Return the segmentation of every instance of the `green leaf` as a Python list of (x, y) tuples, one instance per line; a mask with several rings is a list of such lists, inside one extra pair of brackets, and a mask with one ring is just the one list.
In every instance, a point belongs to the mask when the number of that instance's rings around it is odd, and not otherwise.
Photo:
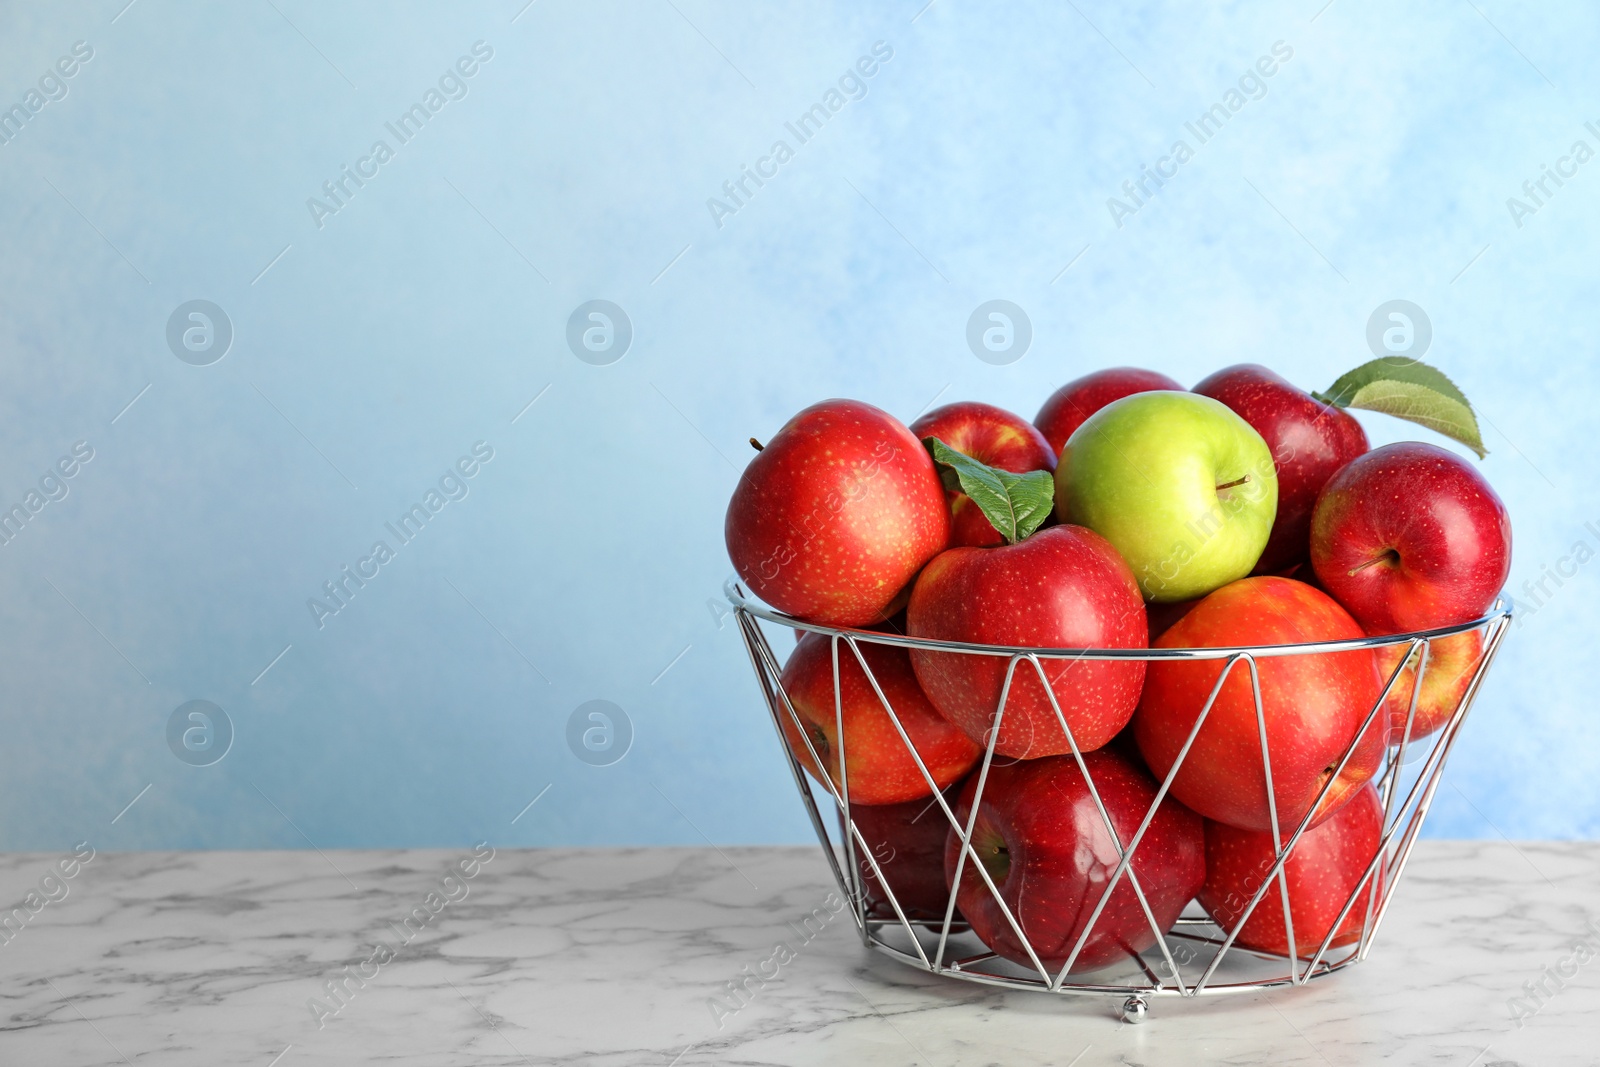
[(1340, 377), (1325, 393), (1312, 393), (1316, 399), (1338, 407), (1377, 411), (1405, 419), (1436, 431), (1471, 448), (1481, 458), (1487, 455), (1472, 406), (1456, 385), (1441, 371), (1418, 360), (1399, 356), (1386, 356), (1367, 362)]
[(1401, 356), (1385, 356), (1365, 363), (1340, 377), (1326, 393), (1313, 395), (1327, 403), (1342, 407), (1351, 406), (1350, 401), (1363, 387), (1379, 381), (1396, 381), (1425, 386), (1464, 406), (1471, 407), (1466, 398), (1444, 373), (1419, 360)]
[(989, 466), (950, 447), (937, 438), (932, 436), (922, 439), (939, 471), (944, 485), (949, 491), (966, 493), (1008, 543), (1016, 543), (1031, 535), (1050, 516), (1054, 501), (1054, 477), (1049, 471), (1033, 471), (1017, 474)]

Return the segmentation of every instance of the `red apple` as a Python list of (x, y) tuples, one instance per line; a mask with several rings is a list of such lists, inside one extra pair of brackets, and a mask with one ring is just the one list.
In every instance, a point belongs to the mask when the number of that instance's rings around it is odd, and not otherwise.
[[(973, 850), (1045, 967), (1058, 971), (1087, 925), (1119, 861), (1117, 848), (1074, 757), (1062, 756), (991, 767), (971, 838)], [(1131, 866), (1158, 926), (1164, 934), (1205, 880), (1203, 821), (1170, 797), (1161, 804), (1134, 853)], [(1157, 941), (1125, 873), (1114, 889), (1071, 970), (1088, 971), (1131, 957)], [(1156, 798), (1156, 783), (1136, 763), (1104, 749), (1084, 756), (1090, 777), (1123, 846), (1127, 845)], [(969, 856), (961, 872), (957, 903), (979, 940), (1004, 958), (1031, 968), (1029, 956)], [(945, 847), (946, 877), (954, 885), (961, 837), (952, 828)], [(972, 807), (977, 775), (973, 775), (963, 790), (956, 817), (964, 828)]]
[[(1302, 835), (1284, 864), (1297, 954), (1307, 960), (1317, 952), (1377, 852), (1382, 833), (1383, 809), (1376, 789), (1368, 783), (1335, 815)], [(1239, 829), (1208, 820), (1205, 824), (1206, 876), (1198, 901), (1224, 930), (1231, 930), (1276, 860), (1271, 833)], [(1234, 942), (1239, 947), (1283, 955), (1290, 953), (1280, 887), (1275, 877)], [(1376, 871), (1340, 924), (1329, 948), (1344, 946), (1358, 941), (1366, 918), (1368, 899), (1379, 876)]]
[[(900, 804), (851, 806), (852, 818), (864, 842), (856, 841), (856, 854), (869, 918), (898, 919), (883, 886), (866, 855), (870, 854), (908, 921), (942, 923), (950, 893), (944, 870), (945, 842), (951, 823), (931, 795)], [(945, 791), (946, 802), (954, 809), (960, 789), (960, 784)], [(958, 910), (954, 921), (963, 921)]]
[[(1456, 711), (1482, 659), (1484, 648), (1482, 630), (1471, 630), (1433, 640), (1410, 733), (1412, 742), (1428, 736), (1440, 729)], [(1386, 699), (1385, 706), (1391, 726), (1390, 743), (1398, 746), (1403, 738), (1415, 683), (1417, 656), (1409, 659)], [(1381, 675), (1385, 682), (1410, 648), (1408, 642), (1376, 649)]]
[[(892, 804), (930, 796), (931, 791), (884, 706), (848, 645), (840, 640), (838, 650), (840, 693), (843, 715), (845, 768), (851, 805)], [(862, 641), (857, 644), (885, 699), (940, 789), (960, 779), (982, 755), (977, 745), (936, 711), (920, 689), (905, 649)], [(839, 767), (840, 740), (835, 705), (832, 639), (825, 635), (811, 632), (800, 642), (785, 665), (780, 681), (818, 754), (827, 763), (828, 779), (843, 792)], [(781, 721), (793, 752), (810, 773), (821, 782), (822, 776), (787, 710), (782, 708)]]
[[(1001, 408), (978, 402), (957, 402), (932, 410), (912, 423), (909, 430), (918, 438), (936, 437), (953, 449), (992, 467), (1014, 473), (1055, 469), (1057, 454), (1033, 424)], [(958, 491), (948, 491), (953, 519), (951, 545), (998, 546), (1005, 540), (969, 496)]]
[(1252, 574), (1279, 573), (1308, 559), (1311, 516), (1319, 491), (1335, 472), (1370, 448), (1364, 429), (1348, 411), (1320, 402), (1264, 366), (1240, 363), (1212, 374), (1196, 385), (1192, 391), (1218, 400), (1237, 413), (1261, 435), (1271, 449), (1278, 478), (1278, 512), (1266, 547)]
[(1311, 560), (1321, 583), (1373, 633), (1403, 633), (1466, 622), (1481, 617), (1493, 604), (1510, 571), (1512, 534), (1509, 516), (1500, 498), (1472, 465), (1450, 451), (1417, 441), (1386, 445), (1357, 458), (1331, 478), (1318, 498), (1311, 525)]
[(1148, 602), (1146, 606), (1149, 634), (1149, 639), (1153, 642), (1180, 620), (1204, 598), (1196, 598), (1174, 602)]
[(884, 619), (898, 609), (897, 599), (921, 567), (948, 544), (950, 517), (939, 475), (924, 446), (902, 423), (875, 407), (851, 400), (828, 400), (807, 408), (791, 419), (748, 465), (730, 501), (725, 524), (726, 544), (736, 571), (751, 592), (779, 610), (814, 622), (853, 627)]
[[(1369, 648), (1344, 651), (1260, 657), (1257, 661), (1279, 828), (1291, 832), (1310, 809), (1382, 691), (1376, 660)], [(1305, 584), (1276, 576), (1240, 579), (1210, 594), (1158, 639), (1154, 648), (1259, 646), (1362, 638), (1365, 633), (1335, 601)], [(1268, 830), (1272, 824), (1248, 663), (1240, 662), (1233, 667), (1170, 788), (1175, 797), (1205, 817), (1247, 829)], [(1153, 774), (1163, 779), (1173, 765), (1226, 661), (1176, 659), (1152, 662), (1133, 724), (1137, 743)], [(1386, 749), (1388, 720), (1379, 715), (1317, 809), (1314, 822), (1328, 817), (1377, 771)]]
[[(1037, 648), (1144, 648), (1147, 643), (1147, 624), (1141, 596), (1130, 568), (1104, 538), (1083, 527), (1064, 524), (1044, 529), (1017, 543), (991, 548), (956, 547), (934, 557), (914, 585), (907, 614), (909, 637)], [(1146, 668), (1143, 660), (1040, 660), (1053, 692), (1081, 752), (1099, 748), (1125, 725), (1135, 708)], [(1007, 657), (915, 649), (910, 659), (929, 699), (942, 715), (982, 745), (995, 719), (1008, 662)], [(1007, 757), (1030, 758), (1072, 751), (1036, 669), (1022, 661), (1015, 670), (995, 749)]]
[(1139, 392), (1162, 390), (1182, 391), (1184, 387), (1172, 378), (1154, 371), (1131, 367), (1115, 367), (1094, 372), (1069, 382), (1058, 389), (1049, 397), (1033, 421), (1047, 441), (1054, 456), (1058, 456), (1073, 432), (1094, 413), (1111, 402)]

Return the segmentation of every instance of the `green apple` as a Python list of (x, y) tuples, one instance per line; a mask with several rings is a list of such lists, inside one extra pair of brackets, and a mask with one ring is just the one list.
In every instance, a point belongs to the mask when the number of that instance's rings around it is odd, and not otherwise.
[(1147, 601), (1172, 602), (1198, 597), (1249, 574), (1264, 550), (1276, 516), (1278, 484), (1271, 450), (1259, 433), (1228, 407), (1208, 397), (1184, 391), (1150, 391), (1126, 397), (1098, 410), (1074, 432), (1063, 449), (1056, 472), (1056, 515), (1064, 521), (1088, 527), (1109, 540), (1131, 566)]

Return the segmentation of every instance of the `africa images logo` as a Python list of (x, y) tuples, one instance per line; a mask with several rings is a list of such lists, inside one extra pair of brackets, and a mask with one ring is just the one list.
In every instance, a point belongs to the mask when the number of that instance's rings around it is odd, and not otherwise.
[(368, 153), (356, 159), (354, 166), (342, 165), (338, 175), (322, 184), (323, 199), (313, 195), (305, 204), (312, 220), (318, 230), (324, 229), (326, 218), (341, 211), (365, 184), (379, 175), (381, 167), (395, 158), (397, 147), (406, 145), (419, 134), (432, 117), (442, 111), (448, 102), (463, 100), (469, 93), (468, 83), (494, 55), (494, 49), (481, 39), (471, 46), (471, 55), (463, 55), (440, 75), (435, 86), (428, 87), (420, 98), (393, 121), (384, 124), (395, 145), (382, 138), (376, 139), (369, 148)]
[(181, 304), (170, 314), (166, 327), (166, 338), (169, 349), (180, 360), (193, 366), (208, 366), (221, 360), (230, 349), (233, 338), (233, 327), (230, 318), (220, 306), (211, 301), (196, 298)]
[(864, 99), (868, 93), (868, 83), (895, 54), (893, 47), (880, 39), (872, 44), (871, 55), (861, 55), (852, 67), (846, 69), (820, 99), (784, 126), (795, 142), (794, 146), (782, 138), (775, 140), (766, 154), (757, 158), (753, 168), (742, 163), (739, 176), (724, 182), (721, 191), (724, 198), (710, 197), (705, 204), (717, 229), (723, 228), (725, 218), (737, 214), (767, 182), (778, 177), (781, 167), (796, 157), (796, 147), (803, 146), (816, 137), (831, 117), (842, 112), (848, 103)]
[(0, 505), (0, 546), (9, 545), (22, 531), (49, 503), (64, 500), (70, 492), (69, 482), (96, 456), (93, 447), (84, 439), (73, 444), (69, 455), (62, 455), (53, 466), (47, 467), (38, 480), (38, 489), (28, 489), (20, 502), (7, 507)]
[(64, 100), (70, 92), (69, 81), (94, 57), (94, 50), (86, 41), (80, 40), (72, 45), (70, 54), (61, 56), (37, 79), (36, 88), (29, 88), (19, 102), (6, 107), (0, 104), (0, 146), (7, 145), (20, 134), (25, 126), (50, 103)]
[(1122, 182), (1122, 191), (1127, 199), (1108, 198), (1107, 207), (1112, 221), (1119, 230), (1124, 227), (1124, 218), (1136, 214), (1169, 181), (1178, 175), (1180, 167), (1194, 158), (1197, 147), (1204, 145), (1221, 133), (1224, 125), (1250, 101), (1263, 99), (1269, 93), (1266, 79), (1274, 76), (1295, 55), (1292, 47), (1280, 40), (1273, 43), (1269, 55), (1263, 55), (1237, 79), (1237, 87), (1231, 86), (1215, 102), (1184, 126), (1195, 142), (1194, 148), (1182, 137), (1175, 140), (1168, 153), (1155, 160), (1154, 168), (1141, 164), (1139, 176)]
[(354, 566), (345, 563), (334, 578), (324, 582), (322, 590), (327, 599), (315, 596), (307, 598), (306, 606), (318, 630), (323, 630), (328, 618), (337, 615), (350, 605), (357, 593), (380, 574), (382, 568), (397, 558), (398, 550), (416, 540), (430, 521), (450, 503), (464, 500), (470, 492), (470, 481), (496, 456), (492, 445), (481, 440), (473, 444), (470, 456), (463, 455), (414, 503), (395, 520), (383, 524), (396, 543), (393, 547), (384, 539), (375, 540), (367, 554), (357, 559)]

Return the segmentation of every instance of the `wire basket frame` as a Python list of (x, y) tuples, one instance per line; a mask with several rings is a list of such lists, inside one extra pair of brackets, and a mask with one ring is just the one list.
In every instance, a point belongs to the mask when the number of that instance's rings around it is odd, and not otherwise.
[[(1324, 642), (1233, 648), (1049, 649), (939, 641), (804, 622), (758, 604), (731, 578), (725, 588), (797, 789), (864, 944), (910, 966), (963, 981), (1061, 994), (1124, 996), (1123, 1018), (1141, 1020), (1150, 997), (1215, 995), (1303, 985), (1367, 958), (1441, 779), (1443, 767), (1509, 626), (1512, 609), (1503, 602), (1474, 622), (1413, 633)], [(1064, 963), (1052, 971), (1040, 957), (973, 848), (972, 839), (1016, 672), (1035, 672), (1118, 859)], [(1169, 930), (1159, 926), (1133, 867), (1134, 856), (1230, 675), (1247, 672), (1260, 745), (1273, 850), (1273, 861), (1231, 928), (1224, 928), (1192, 903)], [(1222, 668), (1154, 799), (1126, 842), (1115, 827), (1045, 672), (1048, 661), (1222, 660)], [(892, 723), (960, 847), (941, 921), (909, 916), (851, 810), (840, 661), (853, 660)], [(1402, 649), (1366, 715), (1298, 824), (1285, 835), (1279, 825), (1258, 660), (1362, 649)], [(935, 780), (863, 654), (864, 644), (1000, 658), (1007, 661), (1000, 694), (980, 761), (970, 773), (977, 781), (965, 822)], [(1389, 696), (1410, 671), (1411, 694), (1403, 726), (1373, 777), (1384, 813), (1376, 851), (1321, 942), (1314, 947), (1296, 941), (1286, 865), (1324, 799), (1379, 717), (1389, 717)], [(784, 728), (788, 722), (816, 768), (827, 768), (783, 684), (780, 662), (759, 622), (824, 635), (831, 644), (838, 783), (823, 778), (814, 787)], [(1455, 707), (1429, 737), (1412, 737), (1435, 642), (1474, 631), (1482, 637), (1481, 653)], [(1154, 938), (1151, 948), (1086, 974), (1070, 973), (1112, 897), (1125, 878)], [(979, 942), (956, 909), (966, 864), (970, 863), (1032, 964), (1015, 964)], [(1281, 901), (1287, 954), (1237, 946), (1235, 942), (1267, 893), (1276, 891)], [(1359, 935), (1353, 943), (1334, 947), (1352, 912), (1360, 915)], [(831, 805), (839, 815), (837, 839), (822, 811)]]

